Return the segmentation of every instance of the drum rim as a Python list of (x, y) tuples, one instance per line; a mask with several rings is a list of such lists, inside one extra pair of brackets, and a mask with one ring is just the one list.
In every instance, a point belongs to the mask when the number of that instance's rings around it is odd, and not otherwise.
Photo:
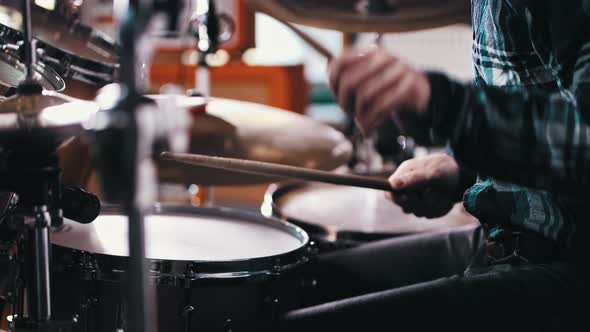
[(288, 216), (281, 211), (278, 201), (287, 194), (300, 189), (307, 187), (309, 182), (297, 180), (288, 180), (284, 181), (273, 183), (268, 187), (264, 194), (264, 198), (261, 207), (261, 213), (267, 217), (272, 217), (277, 218), (289, 223), (302, 226), (301, 227), (311, 230), (311, 234), (326, 237), (330, 235), (330, 231), (322, 225), (315, 224), (305, 220), (289, 216)]
[[(111, 83), (117, 79), (120, 64), (117, 62), (109, 63), (88, 58), (66, 50), (33, 36), (37, 43), (38, 48), (43, 48), (44, 51), (38, 55), (38, 62), (49, 62), (57, 67), (64, 66), (64, 68), (55, 69), (61, 76), (77, 78), (92, 84), (106, 84)], [(68, 29), (87, 29), (89, 37), (94, 36), (107, 44), (111, 45), (114, 51), (118, 51), (119, 46), (103, 32), (90, 26), (81, 23), (77, 21), (71, 22), (67, 18), (38, 6), (34, 6), (33, 10), (39, 12), (49, 20), (65, 20), (69, 23)], [(7, 43), (15, 43), (23, 39), (23, 33), (20, 31), (0, 23), (0, 39)], [(71, 66), (80, 68), (72, 70)], [(49, 66), (53, 67), (50, 63)]]
[[(53, 87), (53, 91), (62, 92), (65, 88), (66, 84), (62, 77), (54, 70), (50, 67), (41, 62), (37, 62), (35, 65), (35, 71), (41, 75), (43, 79), (47, 81)], [(0, 52), (0, 60), (10, 65), (14, 66), (18, 69), (24, 71), (26, 66), (14, 56), (8, 53), (4, 52)], [(12, 85), (2, 82), (3, 85), (8, 86)]]
[[(261, 222), (274, 228), (284, 230), (288, 230), (289, 234), (297, 238), (302, 243), (298, 248), (284, 253), (255, 258), (214, 261), (154, 259), (150, 258), (146, 259), (149, 269), (150, 277), (160, 284), (175, 285), (185, 287), (194, 283), (210, 282), (239, 279), (256, 279), (272, 277), (303, 264), (309, 260), (310, 248), (310, 240), (306, 231), (295, 225), (276, 218), (269, 218), (253, 212), (224, 207), (197, 207), (188, 205), (170, 204), (156, 204), (148, 213), (155, 214), (180, 215), (184, 216), (198, 212), (200, 216), (224, 217), (239, 217), (239, 221), (254, 222)], [(53, 251), (67, 255), (61, 255), (59, 261), (54, 258), (58, 271), (67, 271), (79, 273), (87, 279), (121, 281), (126, 273), (129, 257), (89, 252), (52, 243)], [(112, 205), (108, 205), (101, 208), (101, 214), (120, 214), (122, 208)], [(76, 262), (64, 263), (62, 257), (71, 258), (72, 254), (79, 256)]]

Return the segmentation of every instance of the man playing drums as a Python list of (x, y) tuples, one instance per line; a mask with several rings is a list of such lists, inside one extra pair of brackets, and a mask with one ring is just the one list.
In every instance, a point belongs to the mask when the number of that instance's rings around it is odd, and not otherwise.
[(466, 209), (480, 220), (482, 226), (382, 241), (320, 257), (317, 295), (313, 306), (291, 312), (284, 317), (285, 327), (300, 331), (311, 326), (314, 330), (355, 331), (378, 325), (397, 330), (505, 331), (572, 330), (582, 321), (590, 300), (589, 269), (585, 260), (589, 252), (583, 241), (589, 230), (585, 219), (588, 203), (590, 148), (589, 104), (590, 51), (590, 15), (584, 2), (472, 0), (474, 84), (462, 85), (440, 74), (421, 72), (380, 48), (366, 51), (349, 50), (331, 62), (329, 69), (330, 83), (337, 100), (346, 111), (353, 113), (364, 131), (370, 131), (381, 121), (389, 121), (423, 142), (448, 142), (452, 154), (439, 154), (403, 162), (390, 178), (392, 189), (405, 192), (392, 197), (407, 212), (429, 217), (442, 216), (462, 196)]

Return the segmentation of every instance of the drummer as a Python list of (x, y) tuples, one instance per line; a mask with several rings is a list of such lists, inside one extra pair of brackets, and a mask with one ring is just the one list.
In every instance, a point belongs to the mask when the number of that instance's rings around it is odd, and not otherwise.
[(445, 142), (452, 148), (452, 154), (438, 154), (404, 162), (390, 178), (392, 189), (404, 192), (393, 195), (393, 200), (407, 212), (432, 217), (446, 213), (452, 204), (462, 198), (466, 209), (481, 221), (480, 227), (388, 240), (329, 254), (319, 259), (317, 295), (313, 306), (288, 313), (285, 318), (287, 330), (359, 331), (371, 326), (403, 331), (542, 331), (569, 331), (585, 321), (590, 302), (590, 270), (585, 260), (590, 252), (585, 242), (589, 228), (587, 224), (590, 151), (589, 101), (590, 57), (589, 13), (581, 1), (479, 1), (472, 1), (474, 84), (462, 85), (441, 74), (421, 72), (382, 49), (347, 51), (331, 62), (329, 69), (330, 84), (341, 106), (356, 116), (364, 131), (369, 132), (380, 121), (391, 121), (407, 133), (426, 143)]

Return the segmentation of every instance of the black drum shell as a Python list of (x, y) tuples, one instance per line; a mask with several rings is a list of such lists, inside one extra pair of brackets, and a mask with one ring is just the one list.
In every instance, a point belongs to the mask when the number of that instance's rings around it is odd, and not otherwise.
[[(313, 255), (306, 233), (295, 226), (273, 218), (265, 218), (257, 214), (222, 208), (197, 208), (188, 206), (162, 205), (154, 209), (154, 213), (166, 215), (171, 214), (184, 215), (197, 212), (201, 216), (221, 216), (265, 224), (271, 227), (281, 228), (299, 238), (302, 244), (299, 249), (280, 255), (238, 261), (212, 262), (192, 261), (148, 260), (149, 271), (148, 278), (157, 296), (157, 312), (159, 331), (183, 331), (188, 323), (191, 330), (220, 331), (258, 331), (269, 328), (280, 313), (297, 307), (302, 303), (304, 294), (300, 291), (305, 282), (304, 268)], [(90, 253), (52, 245), (52, 304), (55, 318), (61, 320), (76, 320), (74, 331), (94, 332), (113, 331), (125, 323), (127, 290), (125, 284), (128, 258)], [(105, 213), (115, 213), (116, 209), (109, 207)]]

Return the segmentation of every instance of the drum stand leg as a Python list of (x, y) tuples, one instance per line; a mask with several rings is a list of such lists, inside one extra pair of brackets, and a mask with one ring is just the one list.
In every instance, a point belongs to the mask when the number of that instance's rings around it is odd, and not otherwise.
[[(27, 241), (25, 279), (27, 287), (28, 301), (28, 317), (19, 316), (15, 325), (19, 331), (19, 324), (25, 330), (38, 331), (50, 329), (51, 309), (50, 298), (49, 249), (49, 229), (52, 219), (49, 212), (61, 217), (61, 210), (58, 205), (61, 198), (61, 185), (57, 159), (52, 150), (36, 141), (30, 149), (22, 149), (18, 148), (14, 151), (2, 150), (5, 154), (2, 184), (8, 189), (17, 193), (22, 199), (22, 209), (21, 213), (24, 217)], [(22, 0), (22, 5), (24, 41), (23, 41), (26, 76), (25, 80), (19, 84), (18, 90), (24, 93), (36, 94), (42, 88), (33, 80), (36, 49), (32, 36), (31, 15), (31, 0)]]
[(48, 229), (51, 222), (47, 207), (43, 205), (34, 206), (34, 222), (29, 231), (29, 242), (31, 245), (29, 252), (29, 259), (31, 271), (27, 274), (30, 281), (28, 294), (29, 310), (29, 317), (31, 321), (37, 322), (44, 324), (50, 320), (51, 316), (49, 266), (49, 234)]
[(184, 325), (183, 332), (190, 332), (191, 330), (191, 321), (192, 315), (196, 309), (193, 305), (190, 304), (190, 298), (191, 300), (190, 292), (190, 288), (187, 288), (187, 290), (185, 293), (185, 305), (182, 309), (181, 316), (182, 317), (184, 321)]
[[(11, 222), (22, 231), (23, 245), (19, 246), (18, 257), (19, 270), (16, 288), (16, 306), (13, 318), (14, 328), (18, 331), (48, 331), (58, 326), (57, 322), (51, 320), (50, 273), (50, 227), (59, 225), (62, 221), (62, 211), (60, 207), (61, 197), (61, 176), (55, 154), (44, 151), (29, 151), (17, 153), (7, 154), (3, 160), (4, 164), (0, 174), (0, 182), (5, 190), (15, 192), (19, 198), (17, 208), (11, 214)], [(65, 327), (72, 322), (65, 322), (59, 326)]]

